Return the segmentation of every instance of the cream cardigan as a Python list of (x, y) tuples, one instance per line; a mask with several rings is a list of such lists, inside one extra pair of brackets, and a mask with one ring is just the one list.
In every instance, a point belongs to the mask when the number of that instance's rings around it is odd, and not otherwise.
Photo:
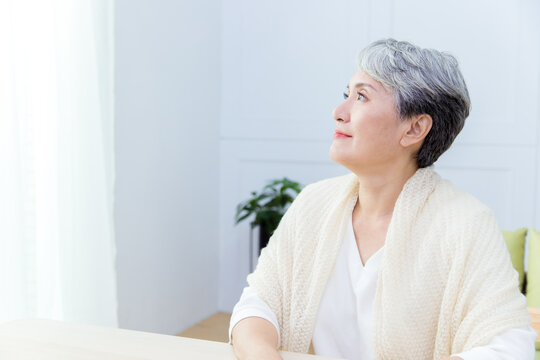
[[(431, 166), (417, 171), (405, 184), (397, 200), (385, 240), (385, 247), (375, 295), (373, 320), (375, 325), (374, 346), (376, 359), (436, 359), (466, 351), (476, 346), (486, 345), (493, 337), (510, 329), (530, 324), (525, 297), (518, 291), (518, 276), (512, 265), (501, 232), (491, 211), (470, 195), (459, 191), (448, 182), (441, 179)], [(357, 200), (358, 178), (353, 174), (345, 176), (324, 180), (306, 187), (298, 196), (284, 216), (266, 248), (262, 252), (256, 269), (248, 278), (248, 283), (276, 314), (281, 331), (281, 349), (307, 353), (311, 342), (320, 300), (332, 270), (346, 229), (347, 221)]]

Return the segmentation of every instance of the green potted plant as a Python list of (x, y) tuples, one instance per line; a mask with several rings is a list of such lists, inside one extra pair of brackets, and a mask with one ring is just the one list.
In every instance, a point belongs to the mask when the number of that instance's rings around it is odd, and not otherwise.
[(282, 217), (290, 204), (302, 189), (300, 184), (285, 177), (284, 179), (273, 180), (264, 187), (260, 193), (254, 192), (251, 193), (251, 198), (237, 205), (237, 211), (235, 216), (236, 224), (246, 219), (252, 215), (256, 215), (250, 224), (252, 229), (259, 226), (259, 253), (267, 244), (271, 235), (277, 227)]

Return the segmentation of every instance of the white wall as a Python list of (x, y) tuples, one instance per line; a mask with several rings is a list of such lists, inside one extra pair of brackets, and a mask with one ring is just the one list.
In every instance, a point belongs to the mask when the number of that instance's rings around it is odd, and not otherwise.
[(116, 39), (116, 221), (118, 253), (119, 322), (121, 327), (174, 334), (219, 309), (230, 311), (238, 298), (249, 270), (249, 229), (247, 223), (234, 227), (233, 217), (236, 204), (270, 180), (286, 176), (307, 183), (348, 172), (327, 158), (334, 126), (331, 111), (342, 99), (342, 91), (354, 69), (356, 53), (371, 41), (384, 37), (393, 37), (452, 52), (459, 59), (471, 93), (473, 112), (453, 148), (436, 163), (439, 172), (492, 207), (504, 229), (530, 225), (540, 228), (540, 141), (539, 76), (540, 51), (539, 4), (533, 0), (510, 4), (502, 1), (460, 1), (433, 4), (429, 0), (295, 1), (277, 0), (270, 2), (242, 0), (166, 1), (116, 0)]
[(540, 26), (537, 20), (540, 13), (540, 4), (533, 0), (519, 2), (462, 0), (450, 2), (374, 0), (300, 1), (277, 0), (270, 2), (257, 2), (246, 0), (222, 0), (222, 108), (220, 128), (220, 198), (220, 236), (221, 246), (220, 309), (230, 311), (238, 298), (249, 270), (249, 229), (247, 223), (234, 227), (232, 217), (235, 205), (249, 196), (250, 191), (259, 189), (270, 179), (286, 176), (306, 183), (348, 172), (329, 160), (328, 153), (335, 124), (331, 116), (332, 109), (342, 100), (341, 95), (350, 76), (355, 70), (356, 53), (372, 41), (384, 37), (391, 37), (450, 52), (458, 57), (471, 94), (472, 112), (454, 146), (435, 166), (440, 173), (493, 208), (502, 228), (508, 229), (524, 226), (540, 227), (540, 140), (540, 111), (538, 103), (540, 96)]
[(115, 45), (116, 189), (115, 220), (116, 224), (119, 315), (119, 327), (170, 334), (177, 333), (217, 311), (218, 303), (218, 165), (220, 86), (220, 0), (181, 1), (115, 0)]

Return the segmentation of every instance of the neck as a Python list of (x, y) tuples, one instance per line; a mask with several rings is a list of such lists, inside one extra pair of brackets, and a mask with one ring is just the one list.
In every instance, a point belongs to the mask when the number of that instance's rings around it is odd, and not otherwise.
[(359, 180), (358, 199), (354, 210), (356, 214), (366, 218), (376, 219), (379, 218), (391, 218), (395, 204), (404, 185), (410, 177), (412, 177), (418, 168), (415, 163), (407, 163), (400, 166), (390, 168), (380, 169), (376, 171), (364, 172), (355, 172)]

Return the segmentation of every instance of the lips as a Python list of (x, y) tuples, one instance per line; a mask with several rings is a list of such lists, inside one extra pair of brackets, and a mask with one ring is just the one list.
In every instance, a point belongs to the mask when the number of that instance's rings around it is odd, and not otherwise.
[(334, 136), (334, 138), (348, 138), (353, 137), (340, 131), (336, 130)]

